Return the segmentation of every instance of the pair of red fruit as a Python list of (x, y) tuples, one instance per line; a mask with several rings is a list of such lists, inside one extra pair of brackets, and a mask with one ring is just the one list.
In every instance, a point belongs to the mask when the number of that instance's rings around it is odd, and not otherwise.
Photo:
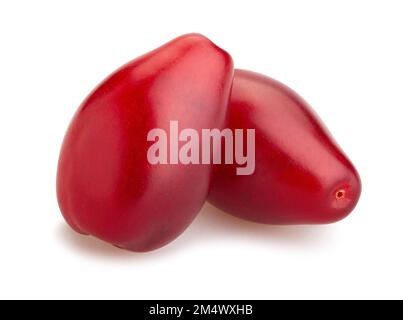
[[(100, 84), (86, 99), (78, 109), (66, 133), (59, 160), (57, 179), (57, 195), (60, 208), (68, 224), (79, 233), (92, 235), (121, 248), (140, 252), (156, 249), (172, 241), (184, 231), (196, 216), (206, 199), (219, 208), (240, 218), (266, 224), (317, 224), (334, 222), (343, 218), (356, 206), (361, 190), (359, 175), (352, 164), (305, 101), (294, 92), (279, 82), (259, 74), (242, 70), (234, 70), (231, 56), (202, 35), (190, 34), (177, 38), (121, 67)], [(191, 128), (200, 133), (203, 128), (255, 129), (255, 171), (250, 175), (236, 175), (237, 164), (149, 164), (146, 151), (151, 147), (146, 135), (155, 127), (169, 132), (170, 121), (177, 121), (181, 128)]]

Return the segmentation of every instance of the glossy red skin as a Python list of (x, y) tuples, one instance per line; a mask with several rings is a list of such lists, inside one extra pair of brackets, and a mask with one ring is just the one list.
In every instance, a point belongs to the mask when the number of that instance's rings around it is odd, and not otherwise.
[(194, 128), (200, 132), (202, 128), (220, 128), (224, 125), (233, 73), (232, 58), (206, 38), (196, 33), (177, 38), (157, 49), (126, 64), (101, 83), (80, 106), (69, 127), (64, 140), (59, 161), (57, 179), (57, 195), (60, 208), (66, 221), (78, 232), (92, 235), (117, 246), (133, 251), (149, 251), (165, 245), (182, 233), (195, 217), (207, 196), (211, 173), (211, 165), (150, 165), (147, 160), (147, 150), (153, 142), (147, 142), (147, 133), (154, 128), (163, 128), (169, 134), (169, 121), (179, 121), (179, 129)]
[[(235, 73), (229, 108), (229, 128), (255, 129), (256, 140), (256, 163), (255, 172), (248, 176), (236, 176), (234, 165), (222, 165), (216, 166), (209, 196), (209, 201), (216, 206), (238, 217), (257, 222), (271, 224), (318, 224), (335, 222), (347, 216), (354, 208), (359, 198), (361, 190), (360, 178), (355, 168), (334, 140), (318, 117), (305, 101), (289, 88), (273, 79), (250, 71), (236, 70)], [(344, 194), (340, 193), (336, 193), (344, 189)]]

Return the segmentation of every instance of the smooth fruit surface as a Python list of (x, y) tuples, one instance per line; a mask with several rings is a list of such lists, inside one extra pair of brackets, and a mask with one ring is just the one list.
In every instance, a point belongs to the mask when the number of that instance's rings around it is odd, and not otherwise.
[(350, 161), (333, 139), (324, 125), (308, 104), (292, 90), (275, 80), (257, 73), (236, 69), (234, 79), (229, 108), (229, 127), (233, 129), (255, 129), (256, 139), (255, 144), (256, 166), (254, 174), (247, 176), (237, 176), (234, 165), (216, 165), (209, 197), (210, 202), (224, 211), (244, 219), (270, 224), (314, 224), (334, 222), (343, 218), (353, 210), (360, 196), (361, 186), (359, 175)]
[(103, 81), (86, 99), (78, 109), (67, 131), (60, 155), (57, 177), (57, 195), (60, 208), (66, 221), (78, 232), (92, 235), (120, 247), (134, 251), (147, 251), (163, 246), (181, 234), (194, 218), (205, 200), (211, 176), (211, 165), (151, 165), (147, 160), (147, 151), (151, 143), (146, 138), (151, 129), (160, 128), (168, 132), (170, 121), (177, 121), (180, 127), (191, 128), (199, 131), (203, 128), (221, 128), (224, 124), (233, 72), (232, 58), (206, 38), (197, 34), (189, 34), (175, 39), (159, 48), (126, 64)]

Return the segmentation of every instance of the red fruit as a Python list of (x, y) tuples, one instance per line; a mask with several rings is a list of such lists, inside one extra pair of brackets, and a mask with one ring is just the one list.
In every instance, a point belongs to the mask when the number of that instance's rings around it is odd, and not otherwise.
[(277, 81), (256, 73), (236, 69), (234, 78), (229, 110), (229, 127), (233, 129), (255, 129), (256, 141), (255, 151), (256, 159), (255, 172), (251, 175), (236, 175), (236, 165), (222, 165), (216, 166), (209, 196), (209, 201), (216, 206), (240, 218), (268, 224), (313, 224), (334, 222), (343, 218), (351, 212), (359, 199), (361, 188), (360, 179), (356, 170), (307, 103), (293, 91)]
[(202, 128), (220, 128), (224, 125), (233, 71), (231, 57), (202, 35), (191, 34), (177, 38), (161, 47), (126, 64), (101, 83), (80, 106), (71, 123), (65, 137), (60, 155), (57, 178), (57, 194), (60, 208), (66, 221), (78, 232), (92, 235), (120, 247), (134, 251), (147, 251), (163, 246), (181, 234), (194, 218), (205, 200), (210, 180), (211, 165), (161, 165), (151, 165), (147, 160), (147, 151), (152, 143), (146, 140), (150, 129), (159, 128), (169, 132), (170, 121), (178, 121), (180, 128), (193, 128), (199, 132)]

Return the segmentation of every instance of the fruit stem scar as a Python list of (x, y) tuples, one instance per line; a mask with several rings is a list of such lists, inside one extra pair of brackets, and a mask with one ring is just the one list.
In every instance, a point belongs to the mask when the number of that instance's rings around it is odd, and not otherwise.
[(336, 191), (335, 196), (337, 200), (340, 200), (344, 198), (345, 196), (346, 191), (344, 189), (340, 189)]

